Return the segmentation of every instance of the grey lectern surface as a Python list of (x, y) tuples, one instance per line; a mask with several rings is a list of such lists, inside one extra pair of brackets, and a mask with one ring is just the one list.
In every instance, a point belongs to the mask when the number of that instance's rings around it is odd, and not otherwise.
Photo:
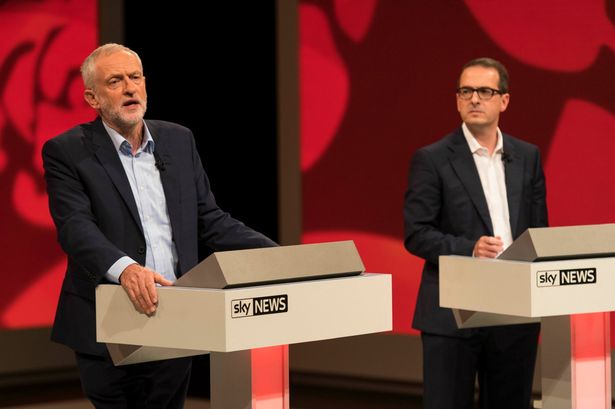
[[(99, 285), (96, 291), (97, 341), (107, 343), (115, 364), (126, 364), (206, 353), (210, 351), (227, 352), (270, 346), (335, 338), (390, 330), (392, 324), (391, 301), (391, 276), (386, 274), (361, 274), (364, 268), (353, 241), (346, 241), (215, 253), (177, 281), (175, 286), (158, 288), (159, 305), (156, 313), (150, 317), (136, 311), (120, 285)], [(234, 287), (229, 289), (209, 288), (193, 288), (205, 285), (216, 287)], [(268, 284), (254, 285), (260, 278)]]
[(175, 285), (179, 287), (190, 287), (223, 289), (282, 282), (288, 282), (322, 278), (357, 275), (364, 271), (364, 267), (353, 241), (342, 241), (322, 244), (313, 244), (231, 251), (216, 252), (178, 279)]
[(527, 230), (510, 245), (497, 259), (503, 260), (511, 260), (532, 262), (536, 261), (559, 260), (584, 258), (615, 257), (615, 224), (604, 224), (602, 225), (570, 226), (546, 228), (531, 228)]

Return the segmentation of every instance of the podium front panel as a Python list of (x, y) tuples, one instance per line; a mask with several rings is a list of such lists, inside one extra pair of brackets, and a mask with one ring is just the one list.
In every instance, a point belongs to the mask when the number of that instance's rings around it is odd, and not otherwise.
[(525, 262), (455, 256), (441, 256), (440, 261), (440, 305), (444, 307), (524, 317), (542, 317), (608, 311), (615, 311), (615, 299), (612, 295), (612, 290), (615, 286), (615, 258), (611, 257), (537, 262)]
[(179, 349), (225, 352), (387, 331), (392, 330), (392, 303), (391, 276), (386, 274), (364, 274), (357, 276), (223, 290), (213, 289), (170, 287), (158, 287), (159, 306), (155, 314), (149, 317), (136, 311), (121, 286), (113, 285), (99, 285), (96, 292), (97, 328), (97, 338), (99, 342)]

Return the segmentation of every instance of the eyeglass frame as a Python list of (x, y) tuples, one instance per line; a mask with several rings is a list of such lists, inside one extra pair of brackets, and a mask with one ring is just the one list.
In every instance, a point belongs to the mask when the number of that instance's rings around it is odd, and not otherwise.
[[(507, 94), (500, 90), (489, 87), (480, 87), (476, 88), (470, 87), (460, 87), (456, 89), (456, 93), (460, 99), (465, 100), (471, 100), (475, 92), (480, 100), (489, 100), (493, 98), (497, 94), (502, 95)], [(462, 90), (469, 90), (473, 91), (467, 95), (469, 96), (464, 98), (461, 94)], [(488, 90), (491, 94), (487, 97), (481, 96), (481, 92), (484, 92)]]

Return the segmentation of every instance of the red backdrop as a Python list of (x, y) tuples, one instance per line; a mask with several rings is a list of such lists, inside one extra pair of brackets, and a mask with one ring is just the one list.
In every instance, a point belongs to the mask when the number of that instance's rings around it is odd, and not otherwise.
[[(615, 144), (615, 101), (611, 78), (615, 68), (614, 2), (558, 0), (503, 2), (488, 0), (410, 2), (374, 0), (300, 1), (301, 130), (305, 242), (355, 239), (368, 270), (392, 273), (394, 282), (394, 329), (399, 332), (409, 332), (422, 262), (404, 251), (402, 211), (408, 161), (415, 149), (437, 139), (460, 124), (455, 107), (454, 88), (461, 64), (476, 56), (491, 56), (505, 62), (511, 74), (511, 105), (502, 118), (501, 129), (539, 145), (544, 155), (551, 225), (563, 225), (613, 222), (615, 173), (610, 166), (611, 147)], [(39, 148), (46, 139), (94, 115), (84, 104), (78, 70), (80, 62), (97, 43), (96, 0), (4, 1), (0, 6), (0, 183), (0, 246), (3, 263), (0, 293), (0, 328), (18, 328), (47, 325), (51, 322), (64, 268), (64, 257), (58, 250), (44, 192)]]
[(300, 1), (301, 162), (303, 181), (303, 242), (354, 239), (369, 271), (393, 274), (394, 331), (412, 333), (411, 323), (422, 263), (403, 249), (403, 196), (407, 182), (407, 170), (410, 157), (417, 148), (437, 140), (461, 124), (455, 105), (455, 86), (462, 65), (472, 58), (489, 56), (504, 62), (511, 76), (511, 102), (500, 123), (502, 130), (538, 145), (542, 151), (546, 177), (551, 226), (615, 222), (615, 174), (611, 162), (615, 144), (615, 95), (612, 77), (615, 70), (615, 3), (598, 0), (560, 0), (500, 2), (489, 0), (444, 1), (304, 0)]
[(52, 321), (65, 266), (64, 257), (58, 247), (52, 222), (48, 212), (40, 153), (42, 145), (46, 140), (79, 122), (92, 119), (94, 113), (85, 105), (79, 70), (80, 63), (97, 44), (97, 0), (46, 0), (42, 1), (3, 1), (0, 6), (0, 150), (0, 246), (2, 258), (0, 296), (0, 328), (23, 328), (49, 325)]

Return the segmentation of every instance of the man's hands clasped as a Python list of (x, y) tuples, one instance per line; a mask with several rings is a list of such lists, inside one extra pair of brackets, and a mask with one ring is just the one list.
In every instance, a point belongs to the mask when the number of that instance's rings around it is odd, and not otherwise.
[(486, 258), (496, 258), (503, 249), (503, 242), (499, 236), (481, 236), (474, 246), (473, 257)]

